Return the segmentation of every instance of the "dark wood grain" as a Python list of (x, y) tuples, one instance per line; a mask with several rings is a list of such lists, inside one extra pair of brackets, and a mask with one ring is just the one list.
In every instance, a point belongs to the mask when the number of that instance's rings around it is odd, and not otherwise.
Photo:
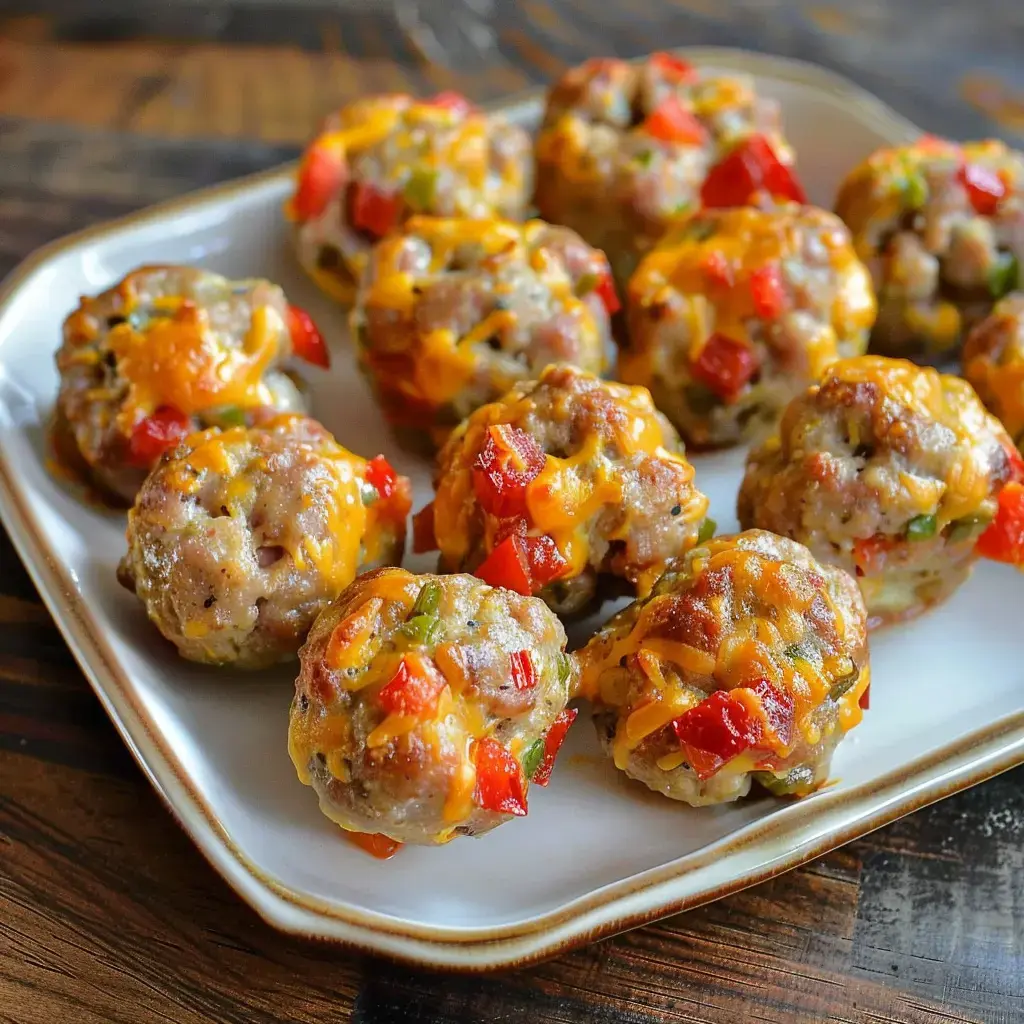
[[(786, 876), (689, 913), (518, 972), (486, 977), (437, 976), (278, 935), (236, 898), (205, 863), (152, 792), (85, 683), (4, 534), (0, 533), (0, 1023), (305, 1022), (370, 1024), (714, 1022), (1024, 1022), (1024, 768), (908, 817)], [(866, 15), (857, 8), (792, 5), (764, 24), (755, 19), (755, 4), (645, 1), (599, 7), (587, 0), (530, 1), (501, 8), (498, 67), (473, 79), (419, 62), (404, 41), (390, 36), (379, 12), (354, 24), (322, 4), (285, 14), (226, 4), (217, 14), (133, 5), (72, 3), (37, 4), (28, 19), (0, 0), (0, 274), (47, 239), (186, 190), (272, 165), (291, 156), (325, 105), (364, 88), (432, 88), (458, 81), (482, 98), (541, 78), (596, 49), (630, 54), (664, 41), (753, 44), (832, 62), (877, 88), (893, 46), (883, 30), (908, 23), (908, 5), (891, 4), (870, 30), (873, 53), (862, 54)], [(895, 75), (886, 80), (889, 100), (938, 131), (980, 134), (989, 126), (956, 94), (955, 74), (931, 56), (930, 78)], [(965, 27), (973, 60), (994, 75), (1008, 53), (997, 26)], [(231, 97), (272, 73), (279, 96), (264, 92), (240, 105)], [(946, 38), (959, 14), (942, 4), (935, 38)], [(945, 75), (944, 93), (927, 84)], [(1004, 33), (1021, 30), (1008, 15)]]

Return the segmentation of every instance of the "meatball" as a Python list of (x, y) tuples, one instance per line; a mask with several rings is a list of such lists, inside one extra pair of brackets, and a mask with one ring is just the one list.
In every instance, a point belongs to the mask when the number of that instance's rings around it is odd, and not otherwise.
[(661, 578), (650, 596), (621, 611), (580, 651), (581, 692), (594, 702), (597, 731), (618, 768), (655, 791), (695, 806), (727, 802), (747, 795), (753, 780), (777, 795), (804, 795), (826, 782), (833, 751), (846, 732), (860, 722), (870, 678), (864, 604), (853, 579), (837, 568), (819, 565), (804, 546), (759, 530), (717, 538), (691, 551), (677, 568)]
[(999, 489), (1015, 475), (1016, 454), (1012, 442), (996, 419), (987, 412), (967, 381), (901, 360), (868, 356), (835, 362), (820, 382), (792, 401), (783, 416), (779, 432), (749, 454), (737, 505), (741, 526), (763, 528), (804, 543), (817, 558), (840, 566), (858, 577), (872, 626), (910, 618), (952, 594), (968, 576), (976, 558), (975, 543), (995, 514)]
[(254, 669), (294, 657), (314, 620), (363, 568), (401, 561), (411, 491), (408, 479), (397, 476), (382, 456), (366, 461), (343, 449), (321, 425), (306, 417), (284, 414), (250, 428), (211, 429), (187, 437), (147, 478), (128, 517), (128, 551), (119, 565), (118, 578), (142, 600), (149, 618), (185, 659)]
[(1011, 294), (997, 303), (991, 315), (976, 326), (967, 337), (963, 353), (963, 373), (990, 411), (999, 418), (1019, 448), (1024, 442), (1024, 292)]
[(988, 314), (994, 302), (1024, 282), (1019, 269), (1024, 258), (1024, 155), (997, 141), (957, 144), (926, 136), (911, 145), (876, 152), (847, 176), (839, 191), (835, 209), (851, 229), (857, 253), (870, 268), (879, 297), (880, 308), (870, 347), (875, 353), (935, 360), (953, 353), (965, 330)]
[(249, 424), (268, 411), (304, 412), (307, 404), (288, 366), (292, 355), (321, 366), (329, 365), (327, 347), (307, 314), (288, 304), (280, 288), (264, 280), (231, 281), (208, 271), (182, 266), (148, 266), (133, 271), (114, 287), (95, 297), (85, 297), (64, 323), (63, 343), (56, 356), (60, 385), (55, 414), (55, 444), (64, 461), (114, 503), (128, 505), (161, 454), (194, 429)]
[(522, 383), (498, 401), (480, 408), (457, 428), (438, 457), (435, 501), (417, 516), (417, 548), (439, 547), (441, 571), (471, 571), (487, 582), (525, 594), (537, 593), (557, 610), (566, 614), (580, 611), (596, 596), (599, 577), (619, 577), (644, 594), (672, 560), (694, 546), (702, 530), (714, 527), (705, 517), (709, 500), (693, 485), (694, 471), (673, 428), (655, 409), (646, 390), (603, 381), (572, 366), (556, 365), (545, 369), (538, 381)]
[(702, 206), (738, 206), (771, 196), (804, 201), (804, 191), (792, 173), (793, 152), (781, 133), (778, 104), (757, 96), (751, 78), (707, 76), (672, 54), (658, 53), (639, 63), (597, 58), (567, 72), (551, 90), (536, 148), (537, 172), (536, 205), (544, 219), (570, 226), (608, 255), (618, 284), (624, 288), (640, 257), (659, 239), (674, 218)]
[(533, 220), (524, 225), (492, 220), (477, 221), (415, 217), (399, 232), (376, 245), (352, 315), (353, 332), (358, 341), (361, 365), (375, 388), (388, 420), (395, 426), (431, 436), (439, 445), (464, 417), (552, 363), (567, 362), (598, 374), (605, 370), (612, 350), (609, 315), (618, 305), (605, 258), (568, 229)]
[(692, 445), (718, 448), (756, 437), (776, 425), (787, 402), (818, 377), (835, 358), (863, 354), (876, 310), (870, 276), (853, 252), (847, 230), (834, 215), (815, 208), (788, 204), (770, 211), (743, 208), (703, 211), (669, 232), (661, 244), (644, 259), (629, 285), (630, 342), (620, 356), (620, 378), (649, 388), (656, 403)]
[(431, 100), (417, 100), (405, 95), (374, 96), (355, 101), (329, 118), (302, 158), (295, 191), (285, 210), (295, 225), (299, 261), (324, 291), (346, 304), (351, 301), (373, 244), (415, 213), (481, 219), (500, 217), (522, 220), (531, 199), (533, 173), (532, 145), (528, 132), (498, 116), (483, 114), (456, 93), (443, 93)]
[(575, 663), (564, 653), (566, 638), (562, 625), (541, 601), (487, 586), (471, 576), (414, 575), (399, 569), (382, 569), (359, 577), (317, 620), (300, 655), (301, 668), (290, 713), (289, 750), (300, 780), (316, 789), (322, 811), (345, 830), (383, 835), (400, 843), (443, 844), (458, 835), (481, 835), (512, 817), (526, 815), (530, 781), (546, 786), (559, 745), (577, 712), (566, 708), (570, 688), (575, 682)]

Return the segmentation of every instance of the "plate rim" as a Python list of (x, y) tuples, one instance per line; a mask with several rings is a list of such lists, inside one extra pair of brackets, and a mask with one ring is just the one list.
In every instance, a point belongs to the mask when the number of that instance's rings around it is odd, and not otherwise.
[[(920, 808), (1024, 762), (1024, 711), (1007, 715), (893, 771), (830, 799), (827, 791), (802, 807), (798, 801), (769, 817), (750, 824), (687, 856), (685, 866), (676, 860), (586, 893), (551, 911), (513, 924), (471, 928), (414, 923), (387, 914), (341, 906), (298, 892), (261, 872), (235, 843), (190, 781), (173, 747), (141, 709), (124, 670), (65, 567), (51, 553), (4, 445), (0, 445), (0, 513), (13, 545), (84, 675), (137, 763), (176, 820), (219, 876), (270, 925), (291, 934), (332, 942), (425, 966), (473, 971), (502, 969), (538, 961), (599, 938), (704, 904), (776, 876)], [(96, 242), (186, 213), (200, 215), (219, 204), (286, 190), (295, 161), (276, 168), (186, 194), (48, 243), (17, 266), (0, 286), (0, 320), (6, 317), (21, 291), (52, 262)], [(837, 73), (805, 61), (731, 48), (685, 47), (674, 51), (696, 62), (732, 71), (762, 74), (821, 92), (858, 109), (859, 116), (894, 143), (916, 137), (922, 131), (879, 99)], [(690, 886), (686, 878), (760, 843), (773, 843), (776, 852), (756, 869), (734, 873), (718, 884)], [(543, 91), (539, 88), (485, 106), (513, 114), (535, 107)], [(822, 830), (819, 824), (825, 816), (845, 818), (847, 825)], [(779, 852), (787, 839), (792, 843), (787, 853)]]

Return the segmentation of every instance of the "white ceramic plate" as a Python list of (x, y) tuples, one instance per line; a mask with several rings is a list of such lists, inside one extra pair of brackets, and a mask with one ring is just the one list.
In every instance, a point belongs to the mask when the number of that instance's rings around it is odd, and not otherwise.
[[(0, 504), (5, 524), (71, 648), (130, 749), (187, 832), (232, 887), (274, 926), (437, 966), (484, 970), (519, 963), (715, 898), (785, 870), (922, 805), (1024, 761), (1024, 670), (1018, 611), (1024, 580), (1011, 570), (986, 564), (952, 601), (912, 625), (882, 633), (873, 642), (872, 706), (861, 727), (838, 748), (832, 786), (798, 803), (756, 798), (720, 808), (695, 810), (667, 801), (620, 777), (601, 756), (585, 714), (573, 730), (548, 791), (531, 791), (531, 814), (474, 841), (460, 840), (440, 849), (407, 849), (391, 862), (377, 862), (348, 844), (318, 810), (315, 794), (297, 781), (285, 747), (293, 673), (288, 667), (256, 677), (203, 669), (176, 659), (113, 577), (123, 542), (124, 518), (83, 505), (45, 469), (44, 428), (58, 383), (52, 361), (62, 319), (83, 293), (99, 292), (141, 262), (196, 262), (235, 277), (261, 275), (280, 282), (294, 301), (310, 310), (333, 341), (334, 369), (315, 386), (314, 411), (344, 444), (369, 457), (381, 450), (416, 481), (417, 508), (429, 498), (429, 468), (395, 448), (354, 366), (341, 315), (318, 296), (293, 262), (280, 207), (291, 186), (287, 168), (166, 205), (46, 248), (13, 275), (0, 300)], [(912, 139), (917, 130), (850, 84), (812, 66), (732, 51), (703, 50), (686, 53), (701, 65), (755, 73), (762, 93), (779, 98), (812, 200), (828, 206), (842, 173), (878, 146)], [(732, 528), (743, 454), (697, 458), (698, 480), (722, 529)], [(537, 118), (537, 97), (509, 107), (527, 123)]]

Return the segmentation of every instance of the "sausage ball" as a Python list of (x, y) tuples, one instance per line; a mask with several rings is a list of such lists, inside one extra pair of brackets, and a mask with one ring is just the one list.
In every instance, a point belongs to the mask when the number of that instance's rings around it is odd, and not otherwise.
[(991, 315), (976, 326), (967, 337), (963, 353), (963, 375), (969, 381), (989, 410), (999, 418), (1019, 449), (1024, 442), (1024, 292), (1017, 292), (997, 302)]
[(662, 795), (696, 806), (727, 802), (747, 795), (753, 781), (778, 795), (805, 795), (826, 782), (835, 746), (860, 721), (870, 679), (864, 603), (854, 581), (844, 571), (817, 563), (804, 546), (759, 530), (718, 538), (690, 552), (679, 566), (658, 581), (651, 595), (614, 616), (580, 653), (581, 689), (595, 704), (594, 719), (600, 736), (618, 768)]
[(525, 594), (538, 594), (560, 613), (578, 612), (596, 596), (598, 577), (619, 577), (644, 594), (672, 560), (693, 547), (702, 531), (714, 527), (705, 517), (709, 500), (693, 485), (694, 471), (674, 430), (654, 407), (647, 390), (602, 381), (574, 367), (559, 365), (547, 368), (537, 381), (520, 384), (497, 402), (481, 407), (458, 427), (440, 453), (435, 478), (436, 500), (417, 516), (417, 549), (439, 547), (441, 571), (471, 571), (487, 582)]
[(816, 379), (836, 358), (863, 354), (877, 308), (868, 272), (854, 254), (847, 229), (833, 214), (814, 208), (788, 204), (771, 211), (741, 208), (700, 212), (676, 228), (644, 259), (629, 285), (630, 342), (620, 357), (620, 379), (649, 387), (656, 403), (692, 445), (702, 447), (731, 445), (756, 436), (775, 426), (787, 402)]
[(303, 416), (279, 415), (251, 428), (212, 429), (188, 436), (147, 478), (128, 517), (128, 551), (119, 565), (118, 578), (141, 599), (150, 619), (185, 659), (253, 669), (294, 657), (317, 615), (365, 568), (401, 561), (411, 488), (380, 455), (368, 462), (343, 449), (321, 425)]
[(289, 724), (289, 750), (300, 780), (316, 790), (323, 813), (349, 832), (380, 834), (400, 843), (442, 844), (459, 835), (481, 835), (514, 816), (526, 815), (529, 782), (547, 785), (559, 746), (577, 712), (565, 708), (576, 671), (565, 651), (566, 637), (560, 622), (541, 601), (488, 586), (471, 576), (414, 575), (399, 569), (382, 569), (359, 577), (317, 620), (300, 655), (300, 669)]
[(371, 254), (352, 319), (362, 367), (375, 387), (388, 420), (396, 426), (430, 434), (440, 444), (455, 425), (480, 406), (499, 397), (519, 381), (535, 377), (549, 363), (566, 362), (598, 374), (605, 370), (612, 350), (609, 316), (619, 305), (604, 255), (588, 246), (573, 231), (534, 220), (520, 226), (506, 221), (414, 217), (397, 233), (379, 243)]
[(964, 331), (988, 314), (994, 302), (1024, 283), (1020, 268), (1024, 258), (1024, 155), (997, 141), (958, 144), (926, 136), (907, 146), (879, 150), (847, 176), (839, 191), (835, 210), (851, 228), (857, 253), (870, 268), (879, 297), (880, 311), (872, 339), (872, 351), (885, 355), (922, 357), (933, 360), (949, 355), (958, 345)]
[(1011, 440), (965, 380), (901, 360), (868, 356), (833, 363), (821, 382), (793, 400), (783, 416), (779, 432), (749, 454), (737, 505), (741, 526), (763, 528), (804, 543), (817, 558), (836, 564), (858, 577), (872, 626), (910, 618), (951, 595), (968, 576), (975, 560), (974, 544), (995, 513), (999, 489), (1015, 475), (1016, 453)]
[(294, 224), (299, 261), (325, 292), (347, 304), (351, 301), (373, 244), (415, 213), (478, 219), (501, 217), (522, 220), (530, 201), (533, 175), (532, 143), (526, 130), (474, 108), (462, 96), (448, 92), (424, 101), (401, 95), (374, 96), (354, 101), (329, 118), (302, 158), (295, 191), (285, 210)]
[(615, 59), (594, 59), (567, 72), (551, 90), (536, 148), (537, 172), (536, 204), (543, 218), (575, 228), (589, 243), (607, 252), (618, 284), (624, 288), (640, 257), (659, 239), (674, 218), (703, 206), (726, 207), (761, 201), (770, 196), (804, 202), (804, 192), (793, 172), (794, 153), (782, 135), (778, 104), (757, 96), (750, 78), (707, 76), (672, 54), (658, 53), (635, 64)]
[(288, 304), (280, 288), (264, 280), (230, 281), (215, 273), (186, 266), (149, 266), (133, 271), (114, 287), (95, 297), (85, 297), (64, 323), (63, 343), (55, 358), (61, 379), (55, 414), (55, 445), (63, 461), (115, 503), (128, 505), (161, 454), (195, 429), (248, 424), (269, 410), (303, 412), (307, 406), (290, 368), (293, 356), (326, 368), (329, 362), (327, 347), (307, 314)]

